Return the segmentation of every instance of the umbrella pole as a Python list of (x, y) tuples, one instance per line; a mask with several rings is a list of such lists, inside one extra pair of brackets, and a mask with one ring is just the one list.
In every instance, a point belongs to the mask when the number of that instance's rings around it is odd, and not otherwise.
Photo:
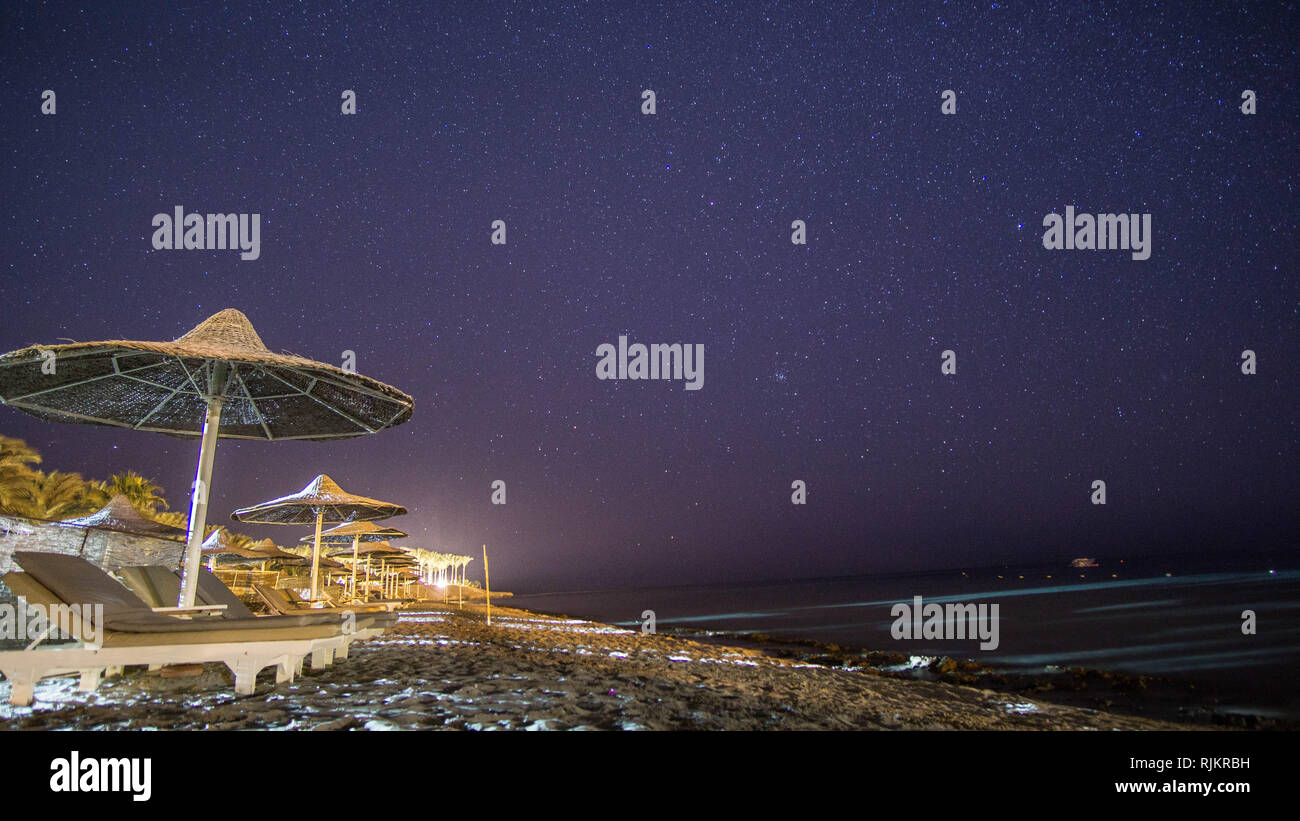
[(324, 509), (322, 508), (317, 511), (315, 526), (315, 537), (312, 561), (311, 580), (311, 599), (314, 601), (319, 598), (319, 578), (320, 542)]
[(351, 583), (350, 596), (355, 599), (356, 596), (357, 566), (358, 557), (359, 535), (354, 535), (351, 574)]
[(191, 608), (195, 602), (208, 505), (209, 490), (222, 407), (226, 367), (224, 363), (217, 363), (210, 386), (211, 394), (207, 399), (207, 410), (201, 438), (200, 454), (192, 493), (188, 540), (182, 574), (182, 587), (178, 606)]
[(487, 618), (487, 626), (491, 625), (490, 583), (488, 567), (488, 560), (486, 550), (486, 545), (483, 545), (483, 554), (485, 569), (485, 598)]

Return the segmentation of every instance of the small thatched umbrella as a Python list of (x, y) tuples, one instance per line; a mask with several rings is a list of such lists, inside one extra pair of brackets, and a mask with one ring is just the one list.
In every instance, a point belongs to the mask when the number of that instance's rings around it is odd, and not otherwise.
[(313, 600), (319, 598), (320, 541), (323, 521), (338, 522), (381, 519), (406, 513), (405, 507), (345, 492), (329, 477), (322, 474), (297, 493), (235, 511), (231, 518), (243, 522), (270, 524), (304, 525), (314, 523), (315, 527), (311, 580), (311, 596)]
[(202, 556), (210, 560), (210, 570), (219, 560), (224, 559), (236, 563), (260, 560), (259, 554), (251, 547), (245, 547), (235, 544), (230, 533), (223, 528), (217, 528), (205, 541), (202, 546)]
[(408, 420), (414, 408), (409, 395), (373, 379), (331, 365), (292, 355), (271, 353), (242, 312), (226, 308), (172, 342), (117, 340), (26, 347), (0, 356), (0, 402), (43, 419), (154, 431), (181, 437), (201, 437), (200, 453), (192, 495), (180, 606), (193, 606), (205, 527), (215, 445), (218, 437), (269, 440), (346, 438), (377, 432)]
[(292, 566), (304, 566), (310, 563), (310, 559), (301, 555), (283, 550), (267, 538), (253, 544), (252, 548), (255, 553), (254, 560), (261, 562), (261, 566), (264, 571), (269, 563), (279, 567)]
[(82, 517), (63, 520), (57, 523), (62, 526), (93, 528), (138, 535), (172, 539), (179, 539), (185, 536), (186, 530), (147, 518), (122, 494), (115, 494), (104, 507), (94, 513)]
[[(361, 542), (378, 542), (390, 539), (405, 538), (407, 534), (395, 528), (376, 525), (371, 521), (356, 521), (343, 524), (320, 533), (321, 543), (336, 544), (351, 542), (352, 546), (351, 557), (351, 577), (349, 595), (355, 596), (357, 568), (359, 553), (358, 549)], [(306, 543), (312, 541), (313, 536), (306, 536), (299, 540)], [(330, 554), (337, 557), (342, 553)]]
[(406, 551), (402, 551), (399, 555), (387, 556), (383, 558), (383, 563), (388, 573), (387, 595), (391, 597), (396, 595), (400, 577), (404, 574), (418, 575), (418, 560)]
[(359, 559), (362, 555), (366, 558), (365, 571), (366, 575), (365, 580), (366, 586), (364, 599), (368, 602), (371, 580), (371, 565), (372, 557), (379, 558), (381, 563), (380, 572), (382, 578), (385, 568), (384, 562), (387, 557), (393, 557), (405, 555), (405, 551), (391, 545), (385, 541), (380, 542), (373, 542), (362, 545), (355, 551)]

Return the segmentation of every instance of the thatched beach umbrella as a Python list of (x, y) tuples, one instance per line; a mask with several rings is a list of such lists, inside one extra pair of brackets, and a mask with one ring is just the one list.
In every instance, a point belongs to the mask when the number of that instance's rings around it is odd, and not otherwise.
[(210, 561), (210, 569), (220, 560), (225, 559), (235, 563), (261, 560), (259, 554), (251, 547), (246, 547), (235, 544), (230, 533), (223, 528), (218, 528), (203, 542), (201, 555)]
[(173, 539), (183, 538), (187, 532), (183, 529), (149, 519), (139, 512), (125, 495), (117, 494), (101, 509), (89, 515), (60, 521), (58, 525), (100, 529), (136, 535)]
[(297, 493), (234, 511), (231, 519), (251, 523), (300, 525), (315, 524), (311, 580), (311, 599), (319, 597), (320, 541), (323, 521), (342, 522), (381, 519), (407, 513), (403, 506), (372, 499), (343, 491), (329, 476), (321, 474)]
[(400, 555), (386, 556), (382, 561), (388, 575), (387, 594), (390, 598), (396, 596), (401, 577), (406, 573), (418, 577), (418, 559), (404, 551)]
[(253, 560), (261, 562), (263, 571), (269, 565), (273, 565), (279, 568), (290, 566), (304, 566), (310, 564), (310, 558), (283, 550), (267, 538), (254, 544), (252, 548), (256, 555)]
[(192, 494), (180, 606), (193, 606), (204, 535), (216, 438), (318, 440), (344, 438), (373, 433), (406, 421), (413, 412), (413, 398), (391, 386), (328, 364), (292, 355), (271, 353), (242, 312), (226, 308), (171, 343), (124, 340), (32, 346), (0, 356), (0, 402), (51, 421), (104, 425), (159, 432), (181, 437), (201, 437), (200, 452)]
[[(359, 543), (364, 542), (385, 542), (389, 539), (405, 538), (407, 534), (395, 528), (376, 525), (371, 521), (352, 521), (320, 533), (320, 542), (327, 544), (337, 544), (351, 542), (351, 577), (349, 595), (355, 595)], [(299, 540), (303, 542), (313, 541), (310, 535)], [(342, 553), (334, 553), (332, 557), (340, 557)]]
[(362, 556), (366, 559), (365, 568), (365, 574), (366, 592), (364, 597), (368, 602), (372, 568), (371, 564), (372, 558), (378, 558), (381, 564), (380, 573), (382, 579), (385, 570), (384, 561), (387, 557), (392, 557), (405, 555), (405, 551), (391, 545), (386, 541), (363, 544), (358, 547), (355, 554), (359, 560)]

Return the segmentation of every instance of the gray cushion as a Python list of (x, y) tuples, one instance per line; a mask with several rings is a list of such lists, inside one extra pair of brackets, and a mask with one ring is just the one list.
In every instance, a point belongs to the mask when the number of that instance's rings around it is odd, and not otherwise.
[(16, 562), (39, 583), (68, 604), (103, 604), (104, 628), (119, 619), (164, 618), (153, 613), (150, 607), (133, 593), (95, 566), (80, 557), (33, 551), (17, 551), (13, 554)]
[(159, 566), (133, 566), (120, 568), (117, 573), (129, 589), (152, 607), (168, 607), (177, 605), (180, 594), (180, 583), (178, 577), (170, 569)]
[(256, 615), (245, 605), (241, 599), (213, 574), (205, 568), (200, 568), (198, 572), (198, 595), (206, 604), (217, 605), (224, 604), (228, 606), (224, 613), (226, 618), (252, 618)]
[(14, 557), (18, 564), (38, 582), (66, 604), (103, 605), (103, 624), (98, 627), (112, 631), (136, 633), (199, 632), (226, 630), (261, 630), (342, 622), (342, 617), (335, 613), (332, 620), (315, 620), (297, 623), (276, 619), (250, 618), (207, 618), (185, 619), (156, 613), (137, 596), (91, 563), (79, 557), (31, 551), (15, 551)]

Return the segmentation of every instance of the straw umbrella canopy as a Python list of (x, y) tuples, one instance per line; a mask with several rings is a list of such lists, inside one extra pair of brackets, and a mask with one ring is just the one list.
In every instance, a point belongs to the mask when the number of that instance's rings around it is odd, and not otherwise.
[(184, 538), (186, 530), (148, 519), (136, 509), (125, 495), (116, 493), (104, 507), (94, 513), (82, 517), (62, 520), (59, 524), (63, 526), (94, 528), (137, 535), (174, 539)]
[(180, 605), (193, 605), (204, 536), (215, 446), (219, 437), (275, 441), (283, 439), (331, 440), (374, 433), (408, 420), (414, 410), (411, 396), (376, 380), (322, 362), (269, 351), (243, 312), (228, 308), (212, 316), (172, 342), (117, 340), (26, 347), (0, 356), (0, 402), (49, 421), (113, 426), (200, 439), (200, 451), (192, 493)]
[(223, 528), (218, 528), (203, 542), (201, 555), (215, 563), (223, 559), (235, 563), (260, 560), (259, 554), (253, 548), (236, 545), (231, 538), (230, 533)]
[[(348, 522), (321, 533), (320, 538), (321, 542), (327, 544), (352, 543), (350, 595), (355, 595), (357, 568), (359, 554), (358, 550), (360, 542), (377, 542), (397, 538), (405, 538), (407, 534), (395, 528), (377, 525), (372, 521), (364, 520)], [(312, 536), (305, 536), (299, 541), (308, 542), (312, 541)], [(342, 555), (341, 553), (330, 554), (335, 557)]]
[(233, 520), (251, 523), (301, 525), (315, 523), (315, 535), (312, 554), (311, 599), (319, 598), (320, 539), (323, 521), (343, 522), (382, 519), (407, 513), (402, 506), (346, 492), (328, 476), (321, 474), (298, 493), (261, 503), (235, 511), (232, 515)]
[(269, 564), (273, 563), (279, 566), (303, 566), (310, 563), (310, 559), (301, 555), (283, 550), (276, 545), (271, 539), (267, 538), (256, 543), (251, 547), (255, 554), (254, 559), (262, 563), (263, 570)]

